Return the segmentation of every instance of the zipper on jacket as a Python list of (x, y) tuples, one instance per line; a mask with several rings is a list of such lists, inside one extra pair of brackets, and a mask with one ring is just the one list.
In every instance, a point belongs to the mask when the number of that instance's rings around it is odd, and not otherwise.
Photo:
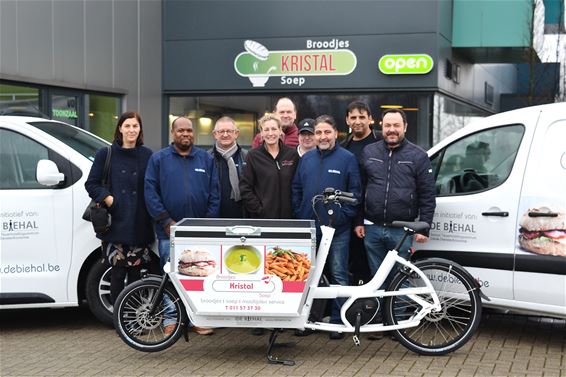
[(387, 206), (389, 193), (390, 177), (391, 168), (392, 162), (392, 155), (393, 151), (391, 149), (389, 152), (388, 158), (389, 157), (387, 173), (386, 182), (386, 188), (384, 205), (383, 216), (383, 223), (387, 222), (387, 216), (386, 218), (387, 210)]
[[(186, 187), (186, 191), (185, 192), (190, 194), (190, 175), (189, 168), (190, 170), (190, 165), (188, 157), (184, 156), (182, 156), (184, 168), (183, 169), (185, 180)], [(190, 198), (189, 199), (187, 203), (188, 203), (190, 213), (192, 214), (193, 212), (192, 204)]]
[[(281, 204), (282, 200), (281, 193), (281, 184), (277, 184), (277, 196), (279, 199), (277, 205), (277, 218), (281, 218)], [(278, 170), (277, 172), (278, 182), (282, 181), (281, 180), (281, 167), (278, 160), (282, 153), (281, 149), (276, 158), (274, 158), (268, 152), (268, 154), (274, 161)]]

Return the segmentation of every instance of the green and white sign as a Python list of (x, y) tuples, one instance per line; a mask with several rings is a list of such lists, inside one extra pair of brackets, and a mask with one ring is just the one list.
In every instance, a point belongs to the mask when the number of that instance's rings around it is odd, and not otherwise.
[(53, 108), (52, 111), (54, 117), (65, 118), (73, 119), (77, 119), (78, 117), (76, 110), (72, 109), (61, 109)]
[(434, 63), (432, 57), (426, 54), (401, 54), (399, 55), (385, 55), (380, 58), (378, 65), (380, 70), (383, 74), (390, 75), (428, 74), (434, 67)]
[(269, 78), (273, 76), (281, 76), (281, 84), (293, 84), (301, 86), (305, 81), (304, 76), (324, 76), (347, 75), (353, 72), (357, 64), (357, 56), (349, 49), (317, 49), (270, 51), (264, 46), (257, 42), (248, 39), (244, 44), (246, 51), (237, 55), (234, 61), (234, 69), (240, 76), (248, 77), (254, 87), (264, 87)]

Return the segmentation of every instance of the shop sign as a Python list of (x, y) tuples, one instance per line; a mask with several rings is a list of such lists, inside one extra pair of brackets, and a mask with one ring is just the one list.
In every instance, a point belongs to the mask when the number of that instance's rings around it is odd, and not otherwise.
[(76, 110), (70, 109), (57, 109), (53, 108), (52, 111), (54, 117), (63, 118), (74, 119), (78, 118), (78, 116)]
[(383, 74), (390, 75), (427, 74), (433, 69), (434, 63), (432, 57), (426, 54), (401, 54), (399, 55), (386, 55), (382, 56), (378, 63), (379, 69)]
[[(244, 44), (245, 51), (237, 55), (234, 61), (234, 69), (240, 76), (248, 77), (254, 87), (264, 87), (270, 77), (280, 77), (281, 85), (288, 85), (301, 86), (305, 84), (307, 76), (333, 76), (348, 75), (353, 72), (357, 64), (356, 55), (350, 50), (341, 47), (349, 47), (349, 42), (333, 40), (327, 43), (316, 43), (307, 39), (307, 50), (290, 50), (270, 51), (264, 46), (256, 41), (246, 40)], [(327, 46), (331, 48), (325, 49), (318, 48)]]

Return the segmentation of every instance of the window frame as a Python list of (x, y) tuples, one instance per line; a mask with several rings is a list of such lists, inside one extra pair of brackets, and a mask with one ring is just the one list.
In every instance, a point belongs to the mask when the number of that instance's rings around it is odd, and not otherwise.
[[(475, 194), (491, 190), (505, 183), (511, 174), (525, 135), (526, 129), (525, 125), (520, 123), (512, 123), (510, 124), (500, 125), (479, 130), (473, 133), (467, 134), (445, 146), (430, 157), (431, 164), (433, 170), (437, 197), (450, 197)], [(492, 170), (484, 172), (469, 171), (470, 174), (475, 174), (489, 179), (490, 174), (505, 162), (509, 163), (509, 167), (504, 178), (500, 176), (495, 175), (498, 179), (496, 184), (492, 185), (487, 180), (487, 187), (480, 189), (468, 191), (444, 192), (440, 190), (439, 176), (446, 158), (452, 157), (447, 155), (446, 151), (458, 143), (462, 143), (466, 140), (472, 140), (482, 134), (499, 130), (512, 127), (516, 127), (520, 128), (521, 132), (520, 136), (517, 141), (512, 159), (508, 160), (511, 155), (501, 160)], [(459, 176), (462, 182), (467, 170), (474, 170), (462, 167), (462, 174), (455, 174), (448, 182)], [(469, 145), (477, 141), (474, 141), (467, 144)], [(445, 178), (443, 183), (447, 182)]]

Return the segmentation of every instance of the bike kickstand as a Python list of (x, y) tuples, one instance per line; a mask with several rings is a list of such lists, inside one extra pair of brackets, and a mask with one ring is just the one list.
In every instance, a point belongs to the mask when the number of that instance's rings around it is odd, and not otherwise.
[[(272, 350), (275, 345), (276, 345), (275, 342), (279, 332), (279, 329), (273, 329), (270, 335), (269, 342), (267, 350), (267, 359), (270, 364), (281, 364), (289, 366), (293, 366), (295, 365), (295, 361), (287, 359), (279, 359), (279, 358), (272, 355)], [(287, 344), (279, 344), (282, 346), (289, 345)]]
[(187, 322), (185, 325), (184, 323), (183, 336), (186, 342), (189, 342), (189, 337), (190, 327)]
[(357, 312), (356, 317), (355, 325), (355, 329), (353, 337), (353, 341), (355, 345), (355, 346), (359, 347), (361, 343), (359, 337), (360, 333), (361, 319), (361, 312)]

